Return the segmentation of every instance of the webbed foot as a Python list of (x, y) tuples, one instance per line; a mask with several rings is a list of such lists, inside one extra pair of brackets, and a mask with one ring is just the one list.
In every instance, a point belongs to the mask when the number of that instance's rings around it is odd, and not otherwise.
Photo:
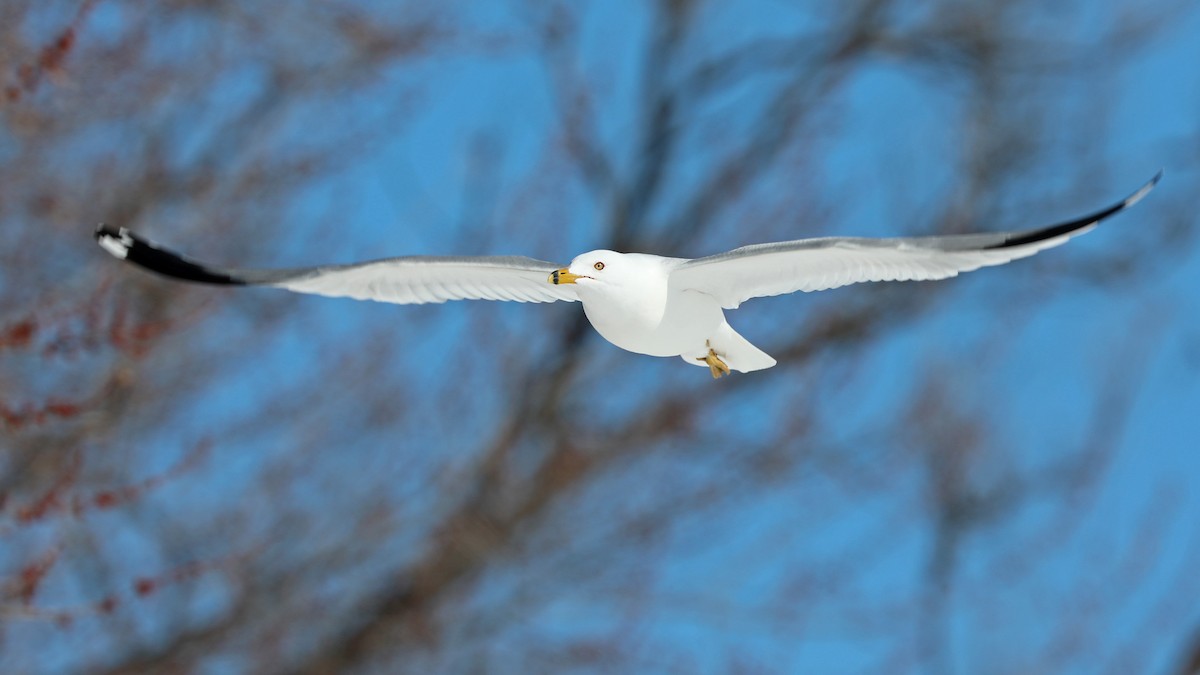
[(705, 362), (710, 367), (710, 371), (714, 379), (718, 379), (723, 375), (727, 375), (731, 373), (729, 366), (718, 356), (714, 350), (710, 347), (707, 357), (697, 357), (696, 360)]

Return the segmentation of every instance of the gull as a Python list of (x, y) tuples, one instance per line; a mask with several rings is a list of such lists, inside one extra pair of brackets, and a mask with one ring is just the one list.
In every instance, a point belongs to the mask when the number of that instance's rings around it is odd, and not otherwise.
[(100, 246), (114, 256), (161, 275), (190, 282), (239, 286), (268, 286), (301, 293), (403, 304), (440, 303), (449, 300), (478, 299), (529, 302), (579, 301), (593, 328), (610, 343), (630, 352), (661, 357), (680, 357), (692, 365), (707, 366), (715, 379), (732, 371), (750, 372), (773, 367), (777, 361), (744, 338), (727, 323), (724, 313), (753, 298), (830, 289), (858, 282), (944, 279), (983, 267), (1001, 265), (1062, 244), (1141, 200), (1160, 180), (1162, 171), (1125, 200), (1090, 215), (1042, 228), (1025, 231), (894, 238), (822, 237), (746, 246), (712, 256), (691, 259), (599, 250), (582, 253), (566, 266), (517, 256), (450, 257), (422, 256), (397, 257), (353, 264), (287, 269), (230, 269), (201, 263), (160, 246), (124, 228), (101, 224), (94, 234)]

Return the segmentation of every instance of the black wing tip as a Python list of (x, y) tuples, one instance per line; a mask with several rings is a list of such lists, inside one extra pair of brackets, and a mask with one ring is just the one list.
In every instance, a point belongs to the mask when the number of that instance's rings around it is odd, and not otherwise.
[(223, 285), (247, 285), (246, 281), (231, 274), (187, 259), (181, 255), (160, 247), (123, 227), (117, 227), (101, 222), (93, 233), (98, 244), (113, 256), (158, 274), (176, 279), (200, 283)]
[(1160, 168), (1158, 172), (1144, 185), (1127, 198), (1122, 204), (1126, 207), (1133, 206), (1148, 194), (1161, 180), (1164, 174), (1164, 169)]
[(94, 233), (95, 239), (100, 246), (116, 258), (127, 259), (130, 251), (137, 245), (138, 239), (130, 232), (124, 228), (118, 228), (105, 223), (100, 223)]
[(1161, 168), (1149, 181), (1121, 202), (1102, 210), (1074, 220), (1027, 232), (1015, 233), (1004, 241), (985, 248), (992, 249), (1001, 249), (1031, 244), (1060, 236), (1069, 234), (1100, 222), (1138, 203), (1156, 186), (1163, 177), (1164, 172)]

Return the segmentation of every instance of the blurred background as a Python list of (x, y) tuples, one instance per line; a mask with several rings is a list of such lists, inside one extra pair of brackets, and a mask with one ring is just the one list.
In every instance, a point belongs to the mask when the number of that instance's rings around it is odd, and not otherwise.
[[(0, 9), (0, 671), (7, 673), (677, 672), (1186, 673), (1200, 669), (1200, 260), (1196, 200), (1200, 179), (1200, 9), (1192, 0), (951, 0), (365, 1), (6, 0)], [(870, 285), (752, 301), (730, 316), (731, 325), (781, 362), (772, 370), (713, 381), (706, 370), (620, 351), (590, 331), (577, 304), (462, 303), (407, 307), (171, 283), (117, 263), (91, 240), (98, 221), (129, 227), (207, 261), (244, 266), (298, 266), (413, 254), (522, 254), (562, 263), (593, 247), (693, 257), (758, 242), (826, 235), (889, 236), (1032, 228), (1079, 216), (1125, 197), (1163, 167), (1166, 179), (1142, 204), (1060, 250), (944, 282)]]

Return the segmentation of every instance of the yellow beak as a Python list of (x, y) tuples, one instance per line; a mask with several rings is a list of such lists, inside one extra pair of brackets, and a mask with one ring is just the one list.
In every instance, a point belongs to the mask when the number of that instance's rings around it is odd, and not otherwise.
[(548, 279), (550, 283), (555, 285), (566, 284), (575, 284), (577, 279), (583, 278), (583, 275), (577, 275), (572, 273), (566, 268), (562, 268), (551, 273)]

